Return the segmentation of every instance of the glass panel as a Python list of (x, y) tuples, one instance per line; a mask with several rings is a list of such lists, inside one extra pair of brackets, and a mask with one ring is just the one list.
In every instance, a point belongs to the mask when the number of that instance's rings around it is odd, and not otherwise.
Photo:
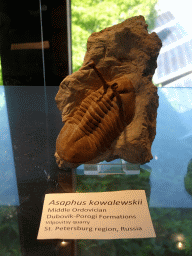
[(18, 191), (17, 186), (15, 168), (12, 147), (10, 131), (9, 123), (8, 119), (4, 88), (2, 85), (0, 88), (0, 117), (1, 115), (0, 124), (0, 152), (1, 158), (0, 163), (1, 161), (0, 182), (0, 255), (20, 255), (21, 253), (20, 246), (19, 231), (17, 215), (17, 209), (19, 205)]
[[(131, 1), (126, 2), (118, 1), (109, 4), (105, 1), (94, 1), (84, 3), (81, 1), (72, 1), (72, 38), (73, 60), (73, 71), (77, 71), (82, 64), (84, 55), (86, 50), (86, 42), (89, 35), (93, 32), (98, 31), (122, 21), (118, 17), (125, 19), (140, 14), (144, 16), (149, 24), (149, 31), (156, 32), (161, 39), (163, 44), (157, 62), (158, 66), (152, 81), (158, 86), (167, 88), (159, 88), (158, 92), (159, 96), (159, 104), (157, 122), (157, 134), (152, 147), (153, 160), (146, 164), (140, 166), (140, 175), (107, 175), (107, 173), (100, 175), (101, 165), (82, 165), (78, 167), (76, 171), (77, 179), (77, 192), (97, 192), (130, 189), (145, 189), (147, 192), (147, 196), (150, 212), (157, 237), (152, 239), (102, 240), (82, 240), (78, 241), (78, 255), (186, 255), (188, 256), (192, 254), (192, 238), (191, 234), (192, 224), (192, 180), (191, 176), (192, 170), (191, 166), (192, 160), (191, 152), (192, 124), (192, 87), (192, 77), (191, 73), (192, 67), (192, 44), (190, 0), (184, 0), (182, 4), (173, 0), (159, 0), (156, 7), (157, 13), (156, 17), (155, 2), (151, 9), (151, 15), (146, 14), (148, 9), (143, 10), (140, 1)], [(114, 164), (113, 167), (119, 172), (120, 167)], [(149, 6), (147, 0), (144, 7)], [(127, 3), (127, 10), (123, 10)], [(128, 5), (133, 5), (129, 9)], [(122, 10), (122, 14), (118, 11)]]
[(45, 193), (68, 193), (73, 191), (73, 181), (72, 172), (68, 172), (60, 171), (57, 166), (54, 155), (55, 151), (55, 141), (62, 125), (60, 114), (55, 103), (55, 96), (59, 86), (50, 86), (45, 90), (44, 86), (0, 86), (0, 110), (1, 114), (0, 125), (0, 150), (1, 148), (0, 161), (1, 165), (0, 172), (0, 239), (0, 255), (17, 255), (32, 256), (44, 256), (54, 256), (66, 254), (73, 255), (74, 248), (74, 241), (70, 240), (63, 244), (61, 240), (37, 240), (37, 235), (39, 227)]
[[(153, 160), (146, 164), (141, 166), (139, 175), (109, 175), (105, 174), (101, 175), (88, 175), (91, 173), (86, 173), (86, 168), (81, 166), (77, 170), (77, 186), (76, 190), (78, 193), (85, 192), (96, 192), (113, 191), (135, 189), (144, 189), (146, 192), (150, 213), (157, 237), (149, 239), (97, 240), (80, 240), (78, 243), (78, 255), (158, 255), (191, 255), (192, 251), (191, 233), (192, 225), (192, 180), (191, 175), (192, 151), (191, 134), (192, 126), (192, 88), (158, 88), (159, 104), (157, 122), (157, 133), (152, 148)], [(117, 167), (114, 163), (113, 168)]]
[[(56, 138), (62, 126), (61, 117), (55, 103), (55, 97), (60, 82), (69, 73), (70, 51), (66, 45), (70, 42), (65, 14), (70, 11), (65, 1), (53, 1), (48, 4), (43, 2), (13, 1), (1, 0), (0, 6), (0, 85), (3, 84), (2, 77), (3, 72), (4, 85), (34, 85), (29, 87), (16, 86), (12, 88), (0, 86), (0, 234), (0, 255), (52, 256), (57, 255), (75, 255), (75, 245), (74, 241), (49, 240), (41, 241), (36, 240), (40, 220), (43, 201), (45, 193), (64, 193), (73, 192), (74, 177), (71, 170), (63, 171), (59, 170), (56, 164), (54, 155)], [(156, 31), (164, 43), (158, 59), (158, 66), (154, 78), (154, 83), (166, 87), (158, 89), (160, 103), (158, 111), (157, 126), (157, 135), (153, 144), (152, 151), (154, 159), (145, 165), (132, 165), (119, 159), (112, 163), (102, 163), (92, 166), (80, 166), (76, 171), (76, 193), (144, 189), (146, 193), (150, 211), (157, 237), (152, 239), (94, 240), (78, 240), (78, 255), (184, 255), (188, 256), (192, 255), (192, 186), (192, 132), (192, 92), (191, 88), (192, 50), (191, 22), (187, 19), (191, 18), (190, 1), (184, 0), (182, 4), (172, 1), (171, 7), (165, 0), (156, 20), (155, 1), (119, 1), (90, 1), (84, 2), (80, 1), (72, 1), (73, 59), (73, 70), (76, 71), (81, 65), (85, 52), (87, 38), (91, 33), (120, 22), (129, 17), (140, 14), (146, 17), (150, 31)], [(46, 71), (43, 75), (42, 45), (43, 46)], [(52, 85), (53, 81), (56, 86), (43, 88), (44, 82), (43, 77), (46, 73), (45, 79), (46, 85)], [(167, 88), (169, 87), (186, 87), (184, 88)], [(42, 35), (41, 24), (43, 29), (43, 39)]]

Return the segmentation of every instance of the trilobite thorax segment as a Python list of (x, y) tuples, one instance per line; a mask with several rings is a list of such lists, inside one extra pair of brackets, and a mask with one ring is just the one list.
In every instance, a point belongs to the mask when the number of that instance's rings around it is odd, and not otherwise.
[(57, 139), (56, 148), (58, 155), (67, 162), (74, 163), (83, 163), (91, 161), (109, 148), (115, 139), (120, 135), (127, 125), (129, 125), (134, 116), (135, 104), (135, 94), (134, 89), (130, 81), (124, 76), (109, 83), (107, 88), (101, 87), (96, 91), (92, 93), (83, 100), (74, 115), (67, 120)]

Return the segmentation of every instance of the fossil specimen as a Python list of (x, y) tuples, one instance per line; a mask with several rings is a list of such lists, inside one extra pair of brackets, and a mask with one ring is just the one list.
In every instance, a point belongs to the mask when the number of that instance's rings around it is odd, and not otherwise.
[(64, 160), (70, 163), (84, 163), (94, 159), (109, 148), (113, 142), (131, 121), (134, 115), (135, 103), (135, 96), (134, 89), (130, 81), (125, 75), (108, 83), (103, 78), (101, 74), (95, 66), (94, 62), (88, 65), (93, 68), (100, 78), (103, 85), (97, 90), (93, 92), (83, 100), (79, 107), (72, 117), (68, 118), (57, 139), (56, 149), (59, 156)]
[(121, 23), (92, 34), (88, 39), (87, 46), (87, 50), (82, 67), (77, 71), (65, 78), (60, 85), (59, 90), (56, 96), (56, 102), (59, 109), (62, 113), (62, 120), (65, 123), (58, 136), (56, 144), (56, 151), (55, 155), (59, 168), (72, 167), (76, 167), (82, 163), (97, 163), (104, 160), (109, 161), (120, 158), (132, 163), (142, 164), (148, 162), (152, 159), (151, 146), (156, 134), (156, 120), (158, 104), (158, 98), (157, 89), (152, 82), (152, 77), (157, 66), (156, 61), (162, 44), (156, 33), (149, 34), (147, 30), (147, 24), (142, 16), (137, 16), (126, 20)]

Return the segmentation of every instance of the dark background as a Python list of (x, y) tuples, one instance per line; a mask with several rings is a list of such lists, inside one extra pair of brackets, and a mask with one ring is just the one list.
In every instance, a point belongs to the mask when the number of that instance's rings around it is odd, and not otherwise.
[[(3, 79), (8, 115), (16, 174), (20, 205), (18, 207), (18, 220), (22, 255), (33, 256), (75, 255), (75, 242), (69, 239), (66, 247), (61, 247), (61, 240), (37, 240), (37, 236), (40, 222), (45, 193), (66, 193), (74, 191), (74, 176), (71, 170), (62, 171), (58, 169), (54, 156), (56, 139), (62, 126), (61, 116), (55, 102), (55, 98), (60, 82), (70, 73), (71, 54), (70, 52), (71, 46), (67, 43), (71, 41), (69, 29), (71, 25), (66, 22), (70, 19), (70, 10), (67, 10), (65, 0), (50, 1), (0, 0), (0, 51)], [(34, 42), (41, 44), (42, 40), (49, 43), (49, 49), (33, 49)], [(31, 43), (32, 49), (25, 49), (13, 50), (13, 45)]]
[[(31, 1), (21, 0), (17, 1), (11, 0), (0, 0), (0, 52), (2, 65), (3, 85), (43, 85), (43, 70), (42, 49), (29, 49), (11, 50), (11, 46), (15, 44), (41, 42), (41, 39), (49, 43), (50, 47), (44, 50), (46, 85), (56, 85), (60, 83), (67, 74), (68, 76), (69, 67), (68, 60), (72, 57), (68, 53), (68, 42), (69, 32), (67, 32), (67, 15), (70, 16), (70, 10), (67, 12), (65, 0), (49, 1), (41, 1), (41, 8), (42, 11), (40, 16), (40, 1), (36, 0)], [(41, 23), (43, 28), (43, 32), (41, 35)]]

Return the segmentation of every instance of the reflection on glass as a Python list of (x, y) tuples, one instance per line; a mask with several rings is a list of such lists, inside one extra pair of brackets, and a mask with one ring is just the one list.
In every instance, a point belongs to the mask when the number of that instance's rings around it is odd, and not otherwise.
[(181, 250), (184, 249), (184, 246), (182, 242), (178, 242), (177, 244), (177, 248)]
[(162, 41), (163, 46), (161, 49), (157, 62), (157, 68), (153, 79), (154, 79), (155, 84), (160, 84), (167, 87), (192, 87), (192, 77), (191, 73), (192, 67), (192, 38), (191, 27), (188, 25), (191, 24), (191, 16), (188, 10), (188, 6), (190, 6), (191, 2), (190, 0), (184, 0), (182, 4), (173, 0), (166, 1), (164, 0), (159, 0), (157, 9), (159, 14), (156, 20), (156, 25), (153, 31), (156, 32)]
[(69, 243), (63, 240), (60, 245), (63, 247), (67, 246), (68, 244)]
[(21, 255), (20, 246), (19, 232), (17, 216), (17, 207), (13, 206), (0, 205), (0, 255), (4, 256), (9, 255), (19, 256)]
[(10, 133), (6, 104), (5, 99), (4, 87), (2, 85), (0, 88), (0, 255), (13, 255), (17, 256), (21, 255), (20, 248), (19, 232), (17, 216), (17, 207), (19, 204), (18, 194), (16, 180), (14, 162), (12, 148)]
[(3, 85), (2, 72), (1, 59), (1, 55), (0, 57), (0, 85)]
[(192, 197), (186, 190), (184, 182), (184, 179), (187, 172), (187, 167), (192, 156), (192, 133), (191, 135), (192, 127), (192, 105), (191, 101), (192, 97), (192, 88), (158, 88), (159, 101), (159, 105), (157, 119), (157, 127), (156, 136), (152, 146), (152, 153), (155, 158), (148, 163), (152, 170), (150, 178), (151, 188), (150, 207), (179, 207), (192, 208)]
[(176, 244), (176, 249), (177, 247), (180, 251), (181, 250), (185, 249), (185, 238), (183, 234), (175, 234), (171, 237), (173, 237), (173, 240)]
[(11, 140), (10, 133), (7, 111), (5, 99), (4, 86), (0, 87), (0, 139), (1, 143), (0, 144), (0, 153), (1, 157), (0, 160), (1, 164), (0, 175), (0, 205), (19, 205), (17, 186), (16, 182), (15, 169), (13, 155)]

